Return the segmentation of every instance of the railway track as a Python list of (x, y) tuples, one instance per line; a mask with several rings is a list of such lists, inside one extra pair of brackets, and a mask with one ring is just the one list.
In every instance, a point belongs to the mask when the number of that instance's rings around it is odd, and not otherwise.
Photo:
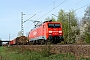
[(90, 44), (51, 44), (47, 45), (14, 45), (12, 46), (23, 47), (21, 46), (26, 47), (43, 47), (47, 46), (54, 47), (65, 47), (63, 46), (72, 47), (90, 47)]
[(81, 44), (83, 45), (77, 44), (66, 44), (68, 45), (62, 44), (64, 45), (58, 44), (60, 45), (16, 45), (13, 47), (21, 48), (28, 49), (32, 51), (35, 51), (33, 50), (38, 51), (42, 51), (44, 49), (49, 49), (50, 52), (55, 54), (68, 53), (74, 54), (76, 56), (82, 56), (80, 55), (85, 56), (90, 56), (90, 44)]

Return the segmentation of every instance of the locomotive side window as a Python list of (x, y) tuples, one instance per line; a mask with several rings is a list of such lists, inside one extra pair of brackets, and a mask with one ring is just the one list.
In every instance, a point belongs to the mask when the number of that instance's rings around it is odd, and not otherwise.
[(60, 28), (61, 27), (60, 24), (48, 24), (48, 28)]

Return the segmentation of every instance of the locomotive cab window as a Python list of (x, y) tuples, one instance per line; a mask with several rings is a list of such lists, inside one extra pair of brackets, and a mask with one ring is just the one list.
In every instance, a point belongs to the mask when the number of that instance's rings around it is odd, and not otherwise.
[(60, 24), (55, 24), (55, 28), (60, 28)]
[(48, 24), (48, 28), (60, 28), (61, 27), (60, 24)]
[(48, 28), (54, 28), (54, 24), (48, 24)]

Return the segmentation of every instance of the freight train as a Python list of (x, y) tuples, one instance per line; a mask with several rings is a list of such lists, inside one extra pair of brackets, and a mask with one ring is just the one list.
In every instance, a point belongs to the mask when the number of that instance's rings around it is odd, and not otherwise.
[[(15, 38), (15, 39), (10, 42), (10, 44), (13, 44), (11, 45), (16, 44), (32, 44), (30, 43), (37, 44), (47, 44), (47, 42), (49, 42), (54, 44), (61, 43), (59, 42), (64, 41), (63, 34), (63, 30), (62, 26), (60, 22), (52, 22), (52, 20), (48, 21), (46, 21), (41, 24), (40, 24), (34, 27), (36, 28), (32, 29), (31, 30), (28, 34), (28, 37), (23, 36)], [(13, 43), (13, 41), (14, 41), (14, 42)]]

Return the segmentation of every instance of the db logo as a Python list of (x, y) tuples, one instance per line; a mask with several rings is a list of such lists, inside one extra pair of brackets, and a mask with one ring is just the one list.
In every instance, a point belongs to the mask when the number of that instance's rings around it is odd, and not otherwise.
[(36, 30), (34, 33), (33, 31), (33, 35), (36, 35), (37, 34)]

